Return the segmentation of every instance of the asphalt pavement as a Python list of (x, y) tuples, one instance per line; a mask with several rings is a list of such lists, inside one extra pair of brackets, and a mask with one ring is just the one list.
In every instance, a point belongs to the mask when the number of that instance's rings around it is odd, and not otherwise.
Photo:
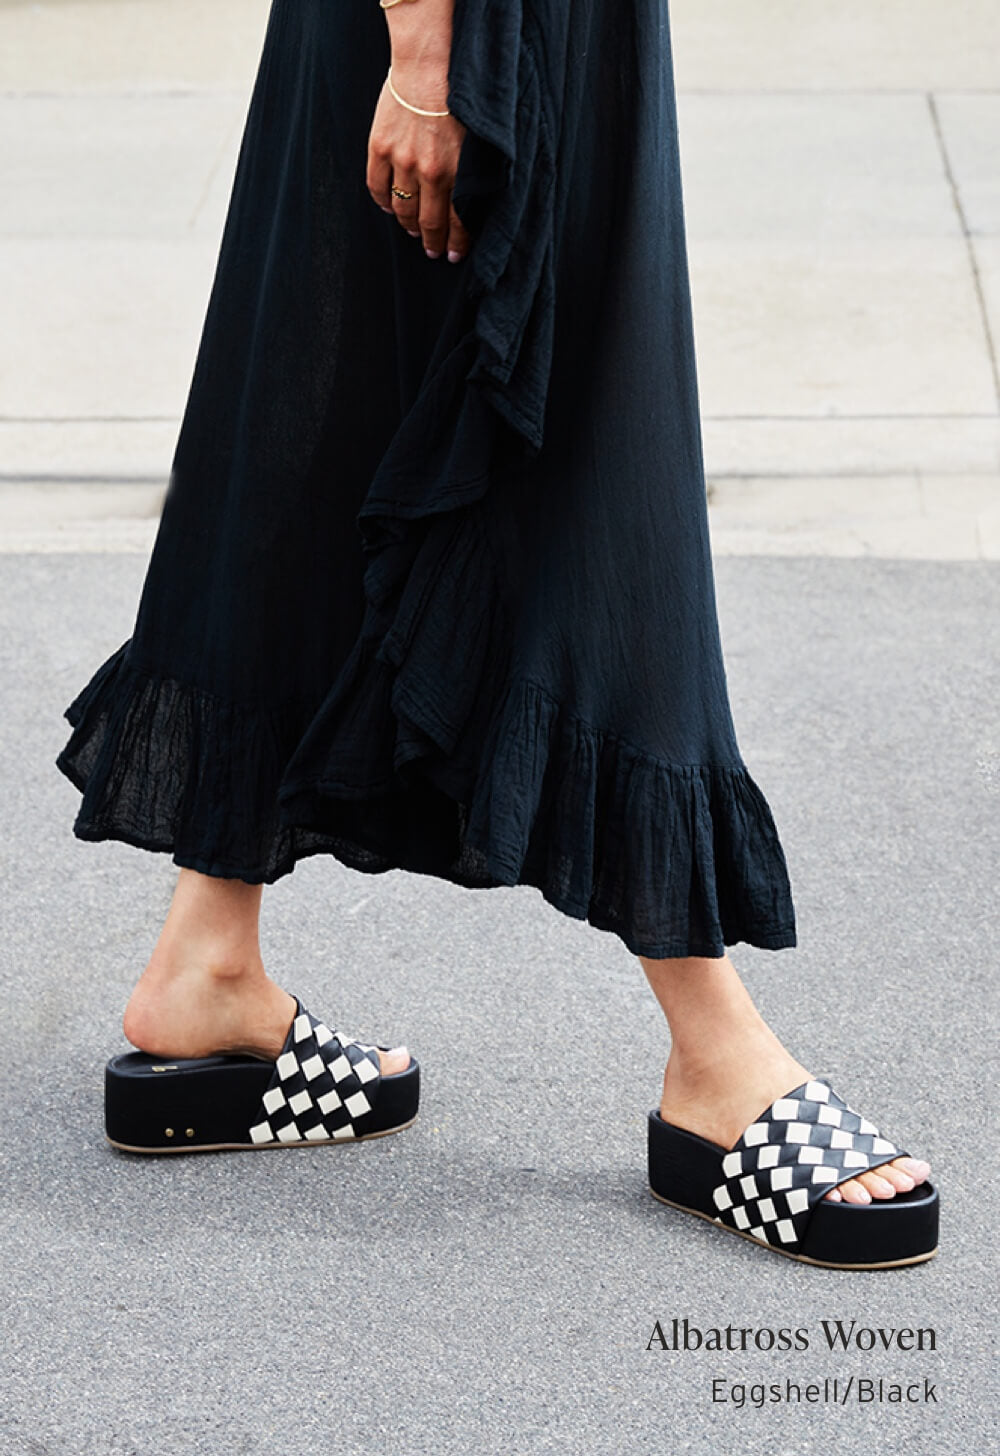
[[(360, 1146), (147, 1159), (115, 1153), (102, 1141), (102, 1063), (125, 1045), (117, 1018), (158, 932), (176, 874), (168, 856), (75, 841), (69, 829), (79, 796), (52, 763), (68, 731), (60, 712), (92, 669), (127, 633), (145, 565), (140, 554), (27, 554), (3, 557), (0, 647), (5, 684), (0, 825), (5, 890), (0, 955), (6, 1085), (0, 1223), (5, 1303), (0, 1448), (5, 1453), (352, 1453), (727, 1452), (964, 1452), (986, 1450), (993, 1426), (992, 1227), (983, 1171), (989, 1171), (1000, 750), (996, 718), (1000, 571), (995, 564), (756, 558), (720, 560), (717, 576), (731, 690), (745, 758), (773, 807), (789, 858), (801, 944), (780, 952), (732, 950), (764, 1012), (801, 1058), (903, 1145), (930, 1157), (943, 1195), (941, 1253), (924, 1267), (864, 1275), (814, 1269), (779, 1258), (653, 1201), (645, 1184), (645, 1114), (656, 1101), (667, 1036), (636, 962), (616, 938), (553, 911), (531, 887), (471, 891), (400, 871), (369, 877), (318, 856), (264, 892), (263, 943), (271, 972), (315, 1010), (360, 1034), (407, 1043), (424, 1070), (422, 1112), (412, 1130)], [(733, 1405), (732, 1387), (853, 1377), (934, 1386), (937, 1404)], [(647, 1349), (654, 1330), (676, 1317), (699, 1327), (805, 1328), (806, 1351), (712, 1353)], [(934, 1351), (829, 1352), (822, 1320), (935, 1331)]]

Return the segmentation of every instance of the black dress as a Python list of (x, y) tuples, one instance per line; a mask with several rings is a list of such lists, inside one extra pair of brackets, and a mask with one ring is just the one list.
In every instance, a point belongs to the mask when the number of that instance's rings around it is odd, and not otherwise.
[(667, 7), (663, 0), (456, 0), (448, 106), (467, 128), (453, 200), (475, 240), (463, 263), (435, 260), (369, 197), (365, 183), (368, 132), (390, 59), (387, 26), (376, 0), (274, 0), (193, 381), (133, 633), (96, 671), (65, 713), (74, 730), (56, 763), (83, 793), (74, 833), (172, 852), (175, 863), (213, 875), (270, 883), (321, 851), (365, 872), (401, 867), (470, 886), (532, 884), (559, 910), (617, 934), (636, 954), (720, 956), (736, 940), (776, 949), (796, 943), (786, 864), (770, 812), (737, 749), (718, 634), (703, 469)]

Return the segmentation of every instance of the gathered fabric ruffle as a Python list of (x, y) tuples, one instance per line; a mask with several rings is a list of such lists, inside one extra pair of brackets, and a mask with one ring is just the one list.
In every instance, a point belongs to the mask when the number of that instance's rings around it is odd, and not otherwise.
[(299, 857), (331, 846), (307, 832), (280, 829), (276, 799), (283, 768), (309, 714), (296, 704), (277, 709), (229, 702), (193, 686), (145, 670), (131, 662), (130, 638), (105, 660), (63, 714), (74, 727), (55, 764), (83, 794), (73, 828), (78, 838), (93, 841), (116, 839), (148, 850), (172, 852), (176, 863), (213, 876), (242, 878), (252, 883), (269, 882), (290, 871)]
[[(654, 957), (721, 954), (737, 940), (772, 949), (796, 944), (781, 892), (785, 862), (768, 806), (746, 769), (667, 764), (582, 721), (530, 680), (513, 681), (499, 703), (469, 802), (413, 787), (404, 764), (440, 751), (446, 783), (455, 723), (408, 715), (405, 685), (385, 663), (369, 662), (355, 720), (331, 753), (330, 772), (347, 770), (350, 777), (315, 785), (285, 782), (284, 770), (308, 712), (300, 704), (274, 710), (224, 702), (191, 686), (150, 674), (130, 663), (128, 641), (109, 657), (65, 713), (75, 729), (56, 763), (84, 795), (73, 830), (84, 840), (113, 839), (172, 854), (175, 863), (209, 874), (271, 884), (309, 854), (329, 853), (364, 873), (406, 868), (471, 887), (531, 885), (561, 912), (618, 935), (633, 953)], [(286, 822), (278, 798), (297, 820)], [(411, 852), (399, 851), (409, 829)]]

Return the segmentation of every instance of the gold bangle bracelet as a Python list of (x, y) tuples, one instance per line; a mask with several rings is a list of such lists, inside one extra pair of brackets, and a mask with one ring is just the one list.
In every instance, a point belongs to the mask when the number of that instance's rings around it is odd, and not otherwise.
[(420, 108), (404, 100), (395, 89), (392, 81), (390, 65), (387, 75), (387, 81), (390, 92), (397, 101), (407, 109), (419, 115), (430, 117), (440, 117), (452, 114), (448, 109), (441, 111)]
[(380, 8), (387, 9), (401, 2), (399, 0), (379, 0)]

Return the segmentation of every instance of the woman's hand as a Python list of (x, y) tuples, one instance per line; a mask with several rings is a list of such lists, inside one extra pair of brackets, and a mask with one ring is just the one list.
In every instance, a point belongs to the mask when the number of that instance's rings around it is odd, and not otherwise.
[[(410, 235), (420, 238), (429, 257), (438, 258), (447, 249), (449, 261), (457, 262), (466, 256), (472, 241), (452, 205), (451, 195), (466, 128), (452, 116), (426, 117), (407, 110), (391, 93), (387, 79), (380, 96), (369, 139), (367, 185), (374, 200), (387, 212), (392, 212)], [(391, 36), (392, 82), (397, 92), (407, 101), (426, 110), (446, 111), (453, 0), (404, 0), (384, 11)], [(401, 199), (391, 191), (392, 186), (413, 196)]]

